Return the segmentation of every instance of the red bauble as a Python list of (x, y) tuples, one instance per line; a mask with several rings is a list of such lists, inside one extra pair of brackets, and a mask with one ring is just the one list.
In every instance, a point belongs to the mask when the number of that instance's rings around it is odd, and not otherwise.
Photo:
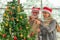
[(17, 38), (18, 37), (14, 36), (14, 40), (17, 40)]
[(34, 32), (31, 32), (30, 36), (33, 36), (34, 34)]
[(26, 40), (26, 38), (23, 39)]
[(6, 36), (6, 34), (1, 35), (3, 36), (4, 39)]
[(12, 12), (10, 10), (9, 14), (12, 15)]
[(34, 33), (34, 32), (31, 33), (33, 37)]
[(13, 16), (10, 20), (14, 21), (14, 17)]
[(20, 27), (20, 30), (22, 30), (22, 27)]

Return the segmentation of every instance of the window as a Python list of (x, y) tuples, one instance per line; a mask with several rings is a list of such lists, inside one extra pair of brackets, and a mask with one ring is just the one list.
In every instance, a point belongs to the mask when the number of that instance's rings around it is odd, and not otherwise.
[[(40, 8), (43, 8), (45, 6), (51, 7), (53, 9), (52, 15), (54, 19), (56, 19), (57, 21), (60, 24), (60, 21), (59, 21), (60, 20), (59, 17), (60, 17), (60, 0), (20, 0), (21, 5), (21, 3), (24, 9), (24, 12), (26, 12), (28, 14), (28, 16), (31, 15), (31, 9), (32, 7), (40, 7)], [(0, 16), (2, 16), (4, 12), (4, 8), (6, 8), (7, 2), (9, 2), (14, 0), (0, 0)], [(0, 18), (1, 19), (1, 18)], [(58, 20), (57, 19), (58, 19)]]

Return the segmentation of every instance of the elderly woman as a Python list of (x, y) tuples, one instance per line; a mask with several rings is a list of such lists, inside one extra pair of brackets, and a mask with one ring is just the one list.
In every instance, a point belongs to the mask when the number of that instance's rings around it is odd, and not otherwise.
[(56, 22), (51, 16), (52, 9), (47, 7), (44, 7), (42, 11), (43, 16), (43, 20), (41, 21), (40, 22), (40, 31), (41, 29), (40, 33), (41, 31), (42, 40), (57, 40), (56, 37)]

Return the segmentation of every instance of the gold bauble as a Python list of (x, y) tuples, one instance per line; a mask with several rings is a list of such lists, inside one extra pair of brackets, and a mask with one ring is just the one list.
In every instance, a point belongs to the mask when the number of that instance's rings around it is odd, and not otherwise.
[(16, 21), (19, 21), (17, 18)]
[(8, 39), (10, 38), (6, 39), (6, 40), (10, 40)]
[(10, 16), (6, 15), (7, 18)]
[(12, 9), (15, 9), (14, 5), (13, 7), (12, 5)]
[(3, 16), (7, 16), (5, 12)]
[(2, 35), (1, 31), (0, 34), (1, 35)]
[(9, 18), (7, 18), (7, 21), (9, 21)]
[(20, 6), (17, 6), (17, 12), (20, 12)]
[(9, 9), (9, 6), (7, 6), (5, 10), (7, 11), (11, 11)]
[(29, 22), (28, 23), (29, 25)]
[(14, 17), (12, 17), (11, 20), (14, 21)]
[(29, 38), (30, 38), (30, 35), (26, 36)]
[(4, 24), (7, 26), (8, 26), (8, 23)]
[(26, 29), (29, 29), (29, 27), (26, 27)]
[(23, 37), (23, 34), (21, 34), (20, 37)]
[(24, 17), (20, 16), (21, 19)]
[(11, 34), (13, 33), (11, 32), (12, 30), (12, 28), (9, 28), (10, 35)]

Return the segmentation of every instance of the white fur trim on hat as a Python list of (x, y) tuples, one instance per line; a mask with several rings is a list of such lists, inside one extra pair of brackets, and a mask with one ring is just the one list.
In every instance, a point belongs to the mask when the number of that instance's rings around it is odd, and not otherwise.
[(45, 11), (49, 13), (53, 13), (47, 10), (42, 10), (42, 12)]

